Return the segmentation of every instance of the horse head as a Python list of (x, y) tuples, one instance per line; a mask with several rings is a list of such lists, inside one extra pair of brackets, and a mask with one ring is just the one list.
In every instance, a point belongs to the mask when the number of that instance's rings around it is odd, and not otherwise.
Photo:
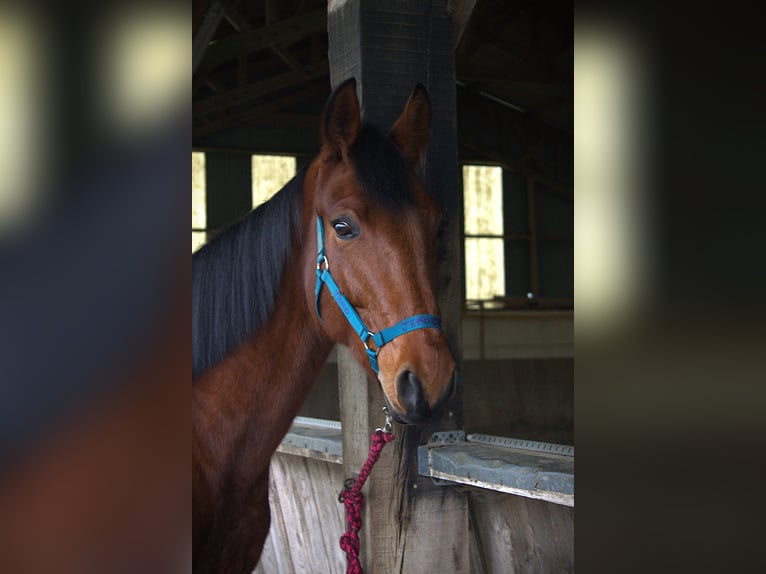
[(362, 123), (354, 79), (340, 85), (328, 100), (321, 127), (322, 147), (307, 176), (314, 197), (304, 215), (304, 224), (313, 230), (307, 237), (316, 237), (316, 267), (306, 271), (306, 296), (324, 333), (334, 341), (348, 346), (361, 365), (379, 381), (396, 421), (415, 424), (427, 419), (449, 399), (455, 388), (455, 364), (440, 328), (437, 300), (437, 242), (445, 213), (430, 196), (416, 172), (423, 163), (430, 134), (430, 103), (425, 87), (417, 85), (388, 135)]

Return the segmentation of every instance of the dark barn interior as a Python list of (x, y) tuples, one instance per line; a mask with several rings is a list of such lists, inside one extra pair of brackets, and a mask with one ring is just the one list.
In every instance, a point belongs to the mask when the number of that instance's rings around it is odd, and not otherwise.
[[(571, 346), (573, 295), (573, 6), (568, 1), (516, 2), (482, 0), (451, 3), (454, 26), (458, 157), (461, 164), (490, 165), (503, 167), (505, 294), (488, 301), (464, 301), (464, 331), (465, 427), (475, 431), (573, 444), (573, 369)], [(327, 25), (327, 1), (241, 1), (220, 2), (194, 1), (193, 149), (206, 153), (207, 232), (212, 235), (252, 210), (249, 154), (288, 154), (296, 156), (299, 166), (318, 150), (318, 122), (330, 89)], [(501, 341), (510, 331), (534, 331), (536, 322), (552, 333), (555, 344), (543, 339), (529, 358), (518, 348), (509, 356), (492, 356), (493, 341)], [(336, 363), (329, 362), (323, 378), (306, 407), (306, 414), (337, 419)], [(473, 337), (477, 339), (478, 352), (468, 352)]]
[[(398, 27), (365, 29), (365, 5), (402, 26), (408, 11), (421, 14), (424, 6), (445, 6), (451, 22), (454, 58), (454, 112), (459, 170), (464, 166), (501, 167), (502, 228), (489, 234), (463, 227), (464, 196), (457, 198), (456, 240), (461, 247), (452, 264), (460, 272), (461, 296), (455, 305), (461, 331), (459, 353), (462, 357), (462, 428), (467, 432), (566, 445), (574, 445), (573, 242), (573, 5), (565, 0), (517, 1), (485, 0), (367, 3), (362, 0), (333, 1), (319, 0), (194, 0), (193, 5), (193, 151), (205, 155), (206, 225), (192, 230), (210, 237), (253, 210), (253, 155), (294, 156), (299, 169), (318, 152), (320, 118), (328, 95), (342, 73), (332, 55), (328, 18), (334, 11), (362, 5), (359, 23), (365, 34), (385, 36), (391, 46)], [(572, 571), (573, 497), (565, 506), (476, 489), (470, 492), (471, 571)], [(320, 419), (343, 420), (339, 385), (344, 357), (334, 351), (301, 414)], [(467, 243), (486, 239), (502, 244), (500, 285), (492, 294), (473, 297), (468, 292), (469, 274), (482, 272), (483, 260), (469, 258)], [(279, 549), (258, 572), (281, 571)], [(363, 67), (363, 82), (372, 82), (377, 70)], [(284, 470), (280, 463), (273, 468), (279, 477)], [(410, 49), (402, 39), (402, 52)], [(400, 109), (402, 100), (390, 104)]]

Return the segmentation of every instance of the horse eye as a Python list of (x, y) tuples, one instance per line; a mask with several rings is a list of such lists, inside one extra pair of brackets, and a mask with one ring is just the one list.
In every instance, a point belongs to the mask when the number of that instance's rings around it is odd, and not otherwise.
[(342, 239), (350, 239), (356, 236), (356, 234), (354, 230), (348, 222), (344, 221), (337, 221), (333, 223), (333, 226), (337, 236)]

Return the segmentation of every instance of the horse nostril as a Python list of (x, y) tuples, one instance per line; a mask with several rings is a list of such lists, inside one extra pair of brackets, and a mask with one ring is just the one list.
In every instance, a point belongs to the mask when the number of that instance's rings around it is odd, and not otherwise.
[(424, 396), (421, 382), (415, 373), (409, 370), (404, 370), (397, 376), (397, 390), (401, 404), (405, 407), (407, 418), (412, 421), (416, 421), (424, 419), (430, 414), (430, 408)]

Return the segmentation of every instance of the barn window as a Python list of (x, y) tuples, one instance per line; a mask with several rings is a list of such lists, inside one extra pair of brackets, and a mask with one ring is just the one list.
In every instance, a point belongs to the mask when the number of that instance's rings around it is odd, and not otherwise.
[[(278, 191), (295, 175), (297, 162), (295, 157), (289, 156), (259, 155), (251, 155), (251, 190), (246, 192), (249, 198), (240, 208), (245, 210), (257, 207), (266, 201)], [(204, 152), (192, 152), (192, 253), (198, 249), (217, 231), (208, 227), (206, 181), (206, 157)]]
[(296, 158), (291, 156), (252, 155), (252, 206), (256, 207), (268, 200), (288, 182), (296, 174)]
[(573, 207), (571, 190), (548, 179), (491, 166), (463, 165), (466, 308), (470, 310), (547, 309), (571, 309), (573, 305)]
[(466, 297), (467, 301), (483, 301), (505, 296), (504, 240), (502, 168), (498, 167), (473, 165), (464, 165), (463, 170), (464, 199), (465, 261)]
[(207, 237), (206, 228), (206, 193), (205, 170), (205, 154), (201, 152), (192, 152), (192, 253), (205, 243)]

